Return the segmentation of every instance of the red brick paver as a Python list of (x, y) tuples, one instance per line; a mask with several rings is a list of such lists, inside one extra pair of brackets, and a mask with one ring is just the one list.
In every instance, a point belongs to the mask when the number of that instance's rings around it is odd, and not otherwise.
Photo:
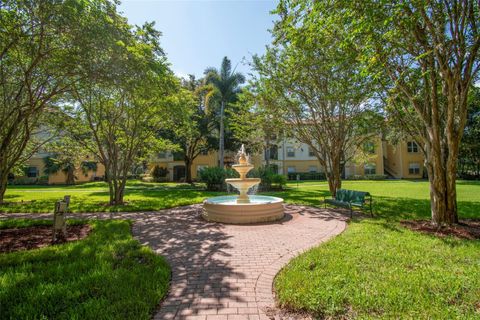
[[(326, 209), (289, 205), (285, 206), (287, 215), (285, 219), (277, 223), (249, 225), (229, 225), (204, 221), (200, 216), (201, 205), (193, 205), (154, 212), (134, 213), (113, 213), (114, 218), (128, 218), (134, 221), (133, 234), (142, 244), (150, 246), (157, 253), (166, 257), (172, 268), (172, 278), (169, 294), (162, 303), (154, 319), (200, 319), (205, 320), (226, 319), (245, 319), (249, 320), (270, 319), (275, 305), (272, 285), (275, 275), (290, 259), (311, 247), (327, 240), (343, 231), (346, 226), (345, 218), (336, 212)], [(110, 214), (83, 214), (88, 217), (108, 218)], [(12, 217), (21, 215), (9, 214), (0, 216)], [(46, 215), (35, 215), (41, 217)]]
[(319, 208), (296, 206), (286, 206), (287, 217), (278, 223), (251, 225), (229, 225), (206, 222), (199, 217), (200, 205), (167, 210), (163, 215), (152, 215), (135, 223), (133, 231), (142, 244), (149, 245), (159, 254), (165, 256), (172, 266), (172, 281), (169, 295), (161, 305), (159, 312), (155, 315), (155, 319), (249, 319), (269, 319), (268, 315), (275, 304), (272, 289), (273, 279), (280, 269), (293, 257), (313, 246), (327, 240), (343, 231), (346, 225), (344, 218), (337, 213)]

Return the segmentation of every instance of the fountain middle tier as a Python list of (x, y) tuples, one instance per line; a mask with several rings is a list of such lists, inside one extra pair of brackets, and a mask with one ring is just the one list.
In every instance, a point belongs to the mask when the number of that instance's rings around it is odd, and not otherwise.
[(231, 185), (238, 190), (239, 190), (240, 193), (238, 197), (236, 202), (239, 203), (249, 203), (250, 201), (248, 194), (247, 196), (247, 191), (252, 187), (260, 183), (262, 179), (256, 178), (232, 178), (230, 179), (225, 179), (225, 182)]

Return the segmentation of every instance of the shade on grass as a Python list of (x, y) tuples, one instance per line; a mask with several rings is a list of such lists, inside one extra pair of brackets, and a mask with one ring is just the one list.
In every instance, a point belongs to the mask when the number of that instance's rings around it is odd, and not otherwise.
[(207, 192), (199, 187), (191, 187), (191, 185), (170, 183), (147, 183), (129, 180), (127, 185), (125, 197), (126, 205), (114, 206), (108, 206), (109, 197), (108, 186), (105, 182), (96, 182), (70, 186), (9, 186), (4, 201), (12, 203), (7, 205), (0, 205), (0, 212), (5, 212), (9, 213), (18, 212), (27, 212), (31, 213), (48, 212), (53, 212), (55, 202), (61, 199), (66, 195), (71, 195), (70, 211), (75, 212), (103, 212), (134, 211), (149, 211), (158, 210), (200, 202), (205, 198), (214, 195), (218, 193)]
[[(328, 242), (307, 252), (291, 261), (276, 279), (275, 287), (280, 304), (296, 310), (306, 310), (316, 315), (336, 318), (342, 315), (363, 318), (399, 318), (480, 319), (480, 241), (441, 239), (411, 231), (400, 226), (399, 221), (403, 219), (428, 219), (430, 215), (428, 181), (344, 181), (343, 188), (370, 192), (374, 199), (375, 219), (354, 220), (343, 234)], [(31, 211), (52, 211), (51, 204), (68, 192), (72, 195), (72, 206), (77, 211), (106, 210), (97, 204), (108, 201), (105, 184), (95, 183), (61, 189), (63, 187), (42, 187), (38, 194), (35, 187), (15, 187), (7, 191), (8, 200), (36, 199), (45, 202), (41, 205), (10, 206), (6, 210)], [(156, 210), (171, 206), (201, 202), (205, 198), (220, 193), (208, 193), (198, 188), (184, 189), (183, 185), (165, 184), (144, 184), (130, 181), (125, 198), (131, 202), (126, 206), (111, 210)], [(295, 203), (309, 205), (320, 205), (324, 197), (329, 195), (327, 182), (322, 181), (310, 181), (288, 184), (289, 190), (267, 194), (283, 197), (287, 203)], [(459, 213), (461, 218), (480, 218), (480, 183), (461, 181), (457, 184)], [(8, 292), (0, 291), (0, 297), (15, 296), (20, 291), (12, 290)], [(19, 283), (30, 273), (21, 271), (17, 277)], [(129, 292), (126, 285), (115, 291), (117, 296), (121, 291)], [(6, 261), (0, 254), (0, 271)], [(130, 297), (135, 300), (136, 296), (132, 293)]]
[[(170, 270), (163, 258), (156, 255), (147, 247), (143, 247), (130, 235), (130, 223), (126, 221), (92, 221), (93, 232), (84, 240), (27, 251), (0, 254), (0, 296), (1, 318), (8, 319), (149, 319), (161, 299), (167, 292)], [(40, 223), (36, 221), (11, 221), (0, 221), (0, 227), (25, 226)]]
[[(480, 319), (480, 241), (440, 238), (411, 231), (399, 225), (401, 219), (429, 219), (428, 182), (398, 181), (381, 182), (373, 181), (346, 181), (342, 187), (371, 192), (374, 197), (375, 219), (353, 220), (345, 232), (332, 240), (308, 251), (293, 260), (280, 272), (275, 281), (275, 287), (279, 303), (289, 309), (306, 311), (318, 317), (374, 318), (445, 319)], [(458, 205), (460, 218), (480, 218), (480, 184), (475, 182), (458, 182)], [(323, 192), (328, 195), (326, 188), (315, 182), (307, 182), (298, 186), (304, 196), (296, 201), (311, 203), (313, 193)]]
[[(103, 181), (72, 186), (8, 186), (5, 201), (16, 203), (9, 205), (0, 205), (0, 212), (53, 212), (54, 203), (66, 195), (71, 195), (71, 202), (70, 209), (74, 212), (125, 211), (151, 211), (202, 202), (205, 198), (225, 194), (221, 193), (204, 191), (202, 186), (193, 187), (185, 184), (167, 183), (147, 183), (129, 180), (127, 185), (125, 198), (128, 204), (121, 206), (106, 206), (108, 199), (108, 187)], [(388, 181), (343, 181), (343, 188), (370, 192), (374, 199), (374, 209), (377, 215), (389, 218), (407, 218), (430, 217), (429, 200), (429, 186), (427, 181), (390, 180)], [(325, 181), (300, 181), (297, 189), (297, 182), (289, 182), (287, 191), (264, 193), (270, 195), (282, 197), (288, 203), (311, 205), (321, 205), (324, 196), (329, 196), (328, 185)], [(480, 209), (480, 182), (461, 181), (457, 183), (458, 203), (462, 217), (476, 217)], [(21, 201), (27, 202), (21, 205)]]
[(364, 221), (351, 223), (345, 232), (336, 238), (295, 258), (280, 272), (275, 281), (275, 286), (279, 303), (288, 308), (307, 311), (317, 316), (374, 318), (449, 319), (469, 319), (480, 318), (480, 242), (451, 239), (441, 239), (413, 232), (391, 223), (386, 224), (381, 221)]

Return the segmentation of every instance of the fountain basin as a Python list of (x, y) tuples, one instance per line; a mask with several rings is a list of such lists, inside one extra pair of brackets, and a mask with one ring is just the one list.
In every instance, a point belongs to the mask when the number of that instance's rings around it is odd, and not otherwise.
[(243, 224), (275, 221), (283, 218), (284, 216), (283, 199), (269, 196), (251, 195), (249, 198), (250, 202), (246, 203), (237, 203), (237, 196), (226, 196), (214, 197), (206, 199), (203, 204), (203, 211), (202, 215), (206, 220), (234, 224)]

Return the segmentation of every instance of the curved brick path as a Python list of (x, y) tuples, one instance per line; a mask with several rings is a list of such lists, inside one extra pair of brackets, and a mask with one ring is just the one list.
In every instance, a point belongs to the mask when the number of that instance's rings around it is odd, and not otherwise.
[[(307, 249), (328, 239), (342, 232), (346, 226), (345, 217), (334, 211), (318, 208), (286, 205), (287, 217), (278, 223), (250, 225), (228, 225), (206, 222), (200, 218), (200, 205), (193, 205), (154, 212), (130, 213), (114, 213), (114, 218), (127, 218), (135, 221), (132, 230), (134, 235), (142, 244), (150, 246), (155, 252), (166, 257), (172, 268), (172, 281), (169, 294), (162, 304), (154, 319), (200, 319), (204, 320), (221, 319), (270, 319), (275, 313), (272, 286), (274, 276), (290, 259)], [(110, 214), (82, 214), (88, 217), (108, 218)], [(26, 216), (24, 215), (6, 214), (0, 217)], [(35, 217), (44, 217), (47, 215), (35, 215)]]

